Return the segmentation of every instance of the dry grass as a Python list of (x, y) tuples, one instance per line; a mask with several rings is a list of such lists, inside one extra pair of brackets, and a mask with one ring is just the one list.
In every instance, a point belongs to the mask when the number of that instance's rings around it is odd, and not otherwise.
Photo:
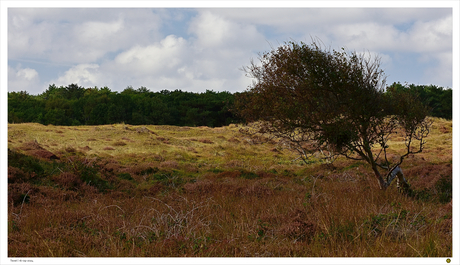
[[(366, 164), (339, 159), (333, 167), (317, 163), (302, 165), (291, 152), (277, 148), (276, 143), (265, 143), (260, 139), (248, 139), (239, 133), (236, 125), (221, 128), (158, 126), (132, 126), (120, 124), (102, 126), (58, 127), (33, 124), (9, 124), (8, 135), (9, 158), (8, 181), (8, 256), (17, 257), (234, 257), (452, 257), (452, 205), (446, 192), (452, 177), (452, 122), (438, 119), (435, 123), (425, 152), (407, 159), (402, 167), (414, 191), (413, 196), (405, 196), (398, 193), (393, 184), (386, 192), (379, 191), (370, 169)], [(58, 159), (38, 155), (37, 150), (58, 154)], [(394, 138), (395, 151), (403, 144)]]

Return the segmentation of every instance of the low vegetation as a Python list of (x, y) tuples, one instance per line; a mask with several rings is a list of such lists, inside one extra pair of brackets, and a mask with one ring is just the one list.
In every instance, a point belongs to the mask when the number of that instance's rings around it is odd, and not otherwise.
[[(278, 142), (240, 134), (241, 125), (218, 127), (134, 126), (126, 124), (70, 127), (34, 124), (8, 124), (8, 257), (15, 257), (268, 257), (452, 257), (452, 121), (435, 118), (423, 153), (406, 157), (404, 171), (413, 192), (405, 195), (399, 194), (394, 184), (384, 192), (379, 189), (369, 165), (361, 161), (338, 159), (331, 165), (312, 155), (307, 165), (292, 152)], [(405, 148), (403, 138), (393, 137), (388, 154)]]

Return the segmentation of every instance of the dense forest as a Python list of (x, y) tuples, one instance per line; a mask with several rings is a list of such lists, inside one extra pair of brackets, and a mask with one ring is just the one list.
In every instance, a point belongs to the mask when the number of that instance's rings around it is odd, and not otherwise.
[[(144, 87), (136, 89), (128, 87), (121, 92), (111, 91), (108, 87), (98, 88), (84, 88), (74, 84), (58, 87), (53, 84), (40, 95), (31, 95), (26, 92), (8, 92), (8, 123), (34, 122), (43, 124), (64, 125), (96, 125), (122, 123), (137, 125), (166, 125), (189, 126), (201, 126), (218, 127), (242, 121), (231, 111), (234, 99), (240, 93), (216, 92), (208, 90), (204, 93), (185, 92), (180, 90), (153, 92)], [(431, 116), (452, 119), (452, 89), (446, 89), (432, 85), (420, 85), (393, 83), (390, 87), (396, 90), (408, 90), (418, 95), (419, 99), (431, 109)]]
[(30, 95), (26, 92), (8, 92), (8, 123), (36, 122), (41, 124), (66, 125), (96, 125), (122, 123), (137, 125), (150, 125), (206, 126), (213, 127), (224, 126), (236, 122), (236, 118), (229, 110), (235, 96), (228, 92), (221, 92), (207, 91), (203, 93), (192, 93), (179, 90), (171, 91), (152, 92), (143, 86), (138, 89), (129, 87), (121, 92), (115, 92), (106, 87), (102, 88), (84, 88), (74, 84), (65, 87), (52, 85), (43, 93), (36, 96)]

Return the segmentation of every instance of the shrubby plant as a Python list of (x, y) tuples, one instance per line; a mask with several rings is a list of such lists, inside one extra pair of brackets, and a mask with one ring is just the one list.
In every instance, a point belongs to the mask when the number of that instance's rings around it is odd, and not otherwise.
[[(409, 186), (405, 179), (400, 166), (408, 155), (422, 152), (431, 123), (427, 117), (428, 109), (420, 102), (415, 94), (401, 90), (391, 89), (386, 92), (385, 76), (380, 67), (380, 59), (366, 54), (326, 49), (314, 41), (309, 45), (304, 43), (288, 42), (275, 49), (261, 54), (258, 62), (253, 62), (243, 69), (254, 81), (247, 91), (239, 95), (235, 104), (239, 115), (248, 122), (252, 122), (252, 126), (246, 131), (255, 134), (266, 134), (283, 140), (300, 153), (306, 163), (312, 153), (319, 151), (327, 158), (332, 159), (338, 156), (343, 156), (349, 159), (365, 161), (371, 166), (380, 188), (384, 190), (391, 184), (392, 180), (398, 176), (398, 187), (407, 190)], [(406, 148), (398, 155), (396, 160), (391, 160), (388, 156), (390, 135), (400, 134), (404, 137)]]

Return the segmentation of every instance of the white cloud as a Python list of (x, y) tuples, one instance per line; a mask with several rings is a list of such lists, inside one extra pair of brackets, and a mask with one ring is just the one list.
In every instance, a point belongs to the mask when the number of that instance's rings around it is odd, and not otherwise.
[(8, 91), (27, 91), (32, 94), (38, 92), (39, 88), (38, 89), (40, 79), (38, 73), (35, 69), (27, 68), (21, 68), (21, 65), (18, 65), (16, 68), (8, 67)]
[(358, 23), (354, 24), (348, 24), (338, 25), (331, 30), (330, 32), (335, 40), (334, 42), (338, 44), (339, 43), (349, 49), (354, 50), (361, 50), (365, 49), (378, 51), (379, 50), (390, 50), (395, 48), (395, 44), (394, 42), (397, 37), (398, 33), (391, 25), (382, 25), (375, 23)]
[(161, 24), (160, 16), (148, 9), (74, 9), (70, 8), (56, 9), (13, 9), (9, 10), (8, 46), (10, 59), (20, 58), (39, 59), (62, 63), (93, 63), (109, 53), (129, 48), (135, 43), (143, 45), (162, 38), (159, 31)]
[(95, 64), (80, 64), (71, 68), (63, 75), (54, 80), (50, 80), (50, 84), (55, 84), (58, 86), (66, 86), (70, 84), (75, 83), (80, 86), (87, 87), (102, 86), (100, 85), (104, 80), (104, 79), (99, 71), (99, 65)]
[[(119, 54), (114, 61), (115, 64), (112, 69), (126, 74), (138, 76), (147, 75), (154, 75), (172, 73), (181, 65), (185, 50), (186, 42), (183, 38), (179, 38), (173, 35), (170, 35), (158, 43), (143, 47), (139, 46), (135, 46), (128, 50)], [(115, 70), (116, 68), (120, 70)]]
[(452, 16), (448, 16), (440, 19), (427, 22), (421, 21), (416, 22), (413, 27), (408, 33), (409, 35), (408, 37), (409, 41), (406, 50), (410, 50), (421, 53), (437, 52), (442, 51), (451, 51), (452, 47)]
[[(249, 63), (251, 56), (256, 56), (252, 52), (252, 48), (263, 45), (268, 46), (262, 34), (253, 25), (245, 25), (220, 18), (205, 10), (190, 21), (188, 32), (193, 36), (187, 40), (183, 38), (171, 35), (156, 43), (144, 46), (137, 45), (117, 55), (113, 62), (109, 61), (103, 64), (100, 69), (109, 70), (118, 73), (112, 77), (116, 79), (124, 75), (124, 80), (134, 87), (136, 83), (145, 82), (140, 84), (154, 90), (165, 89), (180, 89), (196, 91), (203, 91), (207, 89), (236, 91), (245, 89), (250, 82), (238, 68)], [(241, 76), (247, 82), (241, 85)]]
[(255, 25), (246, 23), (239, 23), (235, 21), (229, 20), (210, 11), (206, 10), (199, 12), (198, 16), (193, 19), (190, 24), (189, 32), (196, 36), (196, 47), (205, 50), (209, 48), (228, 48), (233, 47), (254, 49), (255, 47), (260, 46), (260, 42), (265, 41), (265, 37), (258, 31)]
[(448, 87), (452, 88), (452, 64), (453, 62), (452, 53), (448, 52), (440, 52), (442, 53), (437, 53), (433, 56), (435, 61), (435, 62), (432, 66), (425, 69), (421, 78), (423, 84), (431, 84), (440, 86), (444, 87)]

